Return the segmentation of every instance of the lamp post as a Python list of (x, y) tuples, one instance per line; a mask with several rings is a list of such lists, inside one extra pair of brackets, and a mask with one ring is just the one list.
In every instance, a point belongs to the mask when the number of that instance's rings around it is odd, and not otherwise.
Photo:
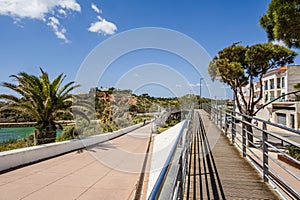
[(202, 93), (201, 95), (202, 91), (202, 80), (205, 80), (201, 77), (200, 76), (200, 80), (199, 91), (199, 109), (201, 109), (202, 108), (201, 103), (201, 99)]

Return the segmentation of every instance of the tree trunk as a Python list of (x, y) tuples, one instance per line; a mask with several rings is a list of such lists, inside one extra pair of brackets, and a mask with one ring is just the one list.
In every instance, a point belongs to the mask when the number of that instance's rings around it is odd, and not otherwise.
[(254, 147), (253, 142), (254, 144), (253, 131), (252, 126), (250, 125), (252, 122), (252, 119), (247, 117), (243, 117), (243, 120), (247, 122), (250, 123), (248, 124), (245, 124), (245, 128), (247, 135), (247, 143), (248, 147)]
[(49, 122), (51, 123), (44, 123), (36, 126), (37, 132), (36, 139), (36, 143), (37, 145), (51, 143), (56, 141), (56, 127), (54, 122)]

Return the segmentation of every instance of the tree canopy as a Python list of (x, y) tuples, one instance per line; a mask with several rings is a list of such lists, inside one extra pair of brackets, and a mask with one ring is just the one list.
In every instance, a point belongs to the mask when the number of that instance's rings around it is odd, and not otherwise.
[(79, 86), (74, 84), (74, 82), (70, 82), (65, 85), (62, 84), (66, 76), (62, 73), (52, 81), (50, 81), (48, 74), (41, 69), (41, 76), (36, 76), (21, 72), (16, 75), (10, 76), (18, 82), (16, 84), (5, 82), (1, 84), (1, 85), (10, 89), (17, 93), (18, 97), (10, 94), (1, 94), (0, 99), (6, 100), (7, 103), (1, 107), (1, 110), (9, 110), (22, 112), (27, 114), (36, 120), (37, 123), (36, 128), (38, 130), (36, 136), (36, 143), (39, 144), (54, 142), (56, 138), (56, 132), (55, 119), (65, 113), (72, 114), (71, 109), (73, 97), (70, 92)]
[[(293, 62), (294, 58), (297, 54), (293, 51), (284, 47), (270, 43), (263, 44), (257, 44), (252, 46), (232, 45), (218, 52), (218, 55), (213, 58), (208, 67), (208, 71), (213, 81), (217, 79), (231, 87), (235, 96), (237, 107), (241, 113), (252, 116), (256, 114), (255, 107), (262, 98), (262, 90), (260, 90), (259, 96), (254, 96), (254, 82), (257, 81), (261, 86), (263, 76), (270, 70)], [(243, 87), (249, 84), (248, 99), (243, 92)]]
[(272, 0), (265, 15), (260, 18), (260, 24), (266, 31), (268, 35), (269, 40), (280, 40), (284, 42), (288, 47), (293, 47), (300, 48), (300, 33), (299, 35), (300, 29), (300, 0)]

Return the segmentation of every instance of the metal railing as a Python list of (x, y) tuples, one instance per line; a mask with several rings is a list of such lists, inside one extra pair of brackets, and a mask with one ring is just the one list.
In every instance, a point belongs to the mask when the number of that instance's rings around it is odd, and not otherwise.
[(185, 180), (187, 169), (187, 153), (188, 153), (191, 141), (191, 130), (189, 127), (190, 122), (192, 117), (193, 109), (191, 109), (188, 114), (184, 123), (177, 138), (163, 167), (153, 188), (148, 199), (152, 200), (157, 199), (162, 199), (166, 200), (171, 199), (182, 199), (184, 193)]
[[(283, 198), (290, 199), (300, 199), (300, 193), (299, 189), (300, 181), (299, 172), (297, 176), (296, 170), (286, 166), (286, 165), (277, 158), (282, 156), (300, 166), (300, 162), (287, 153), (287, 147), (292, 146), (300, 148), (300, 144), (280, 135), (282, 133), (295, 134), (295, 137), (300, 137), (300, 131), (295, 130), (254, 117), (245, 115), (234, 111), (223, 108), (224, 107), (207, 104), (202, 107), (203, 109), (210, 114), (211, 119), (241, 152), (244, 157), (250, 160), (250, 161), (262, 175), (265, 182), (269, 182), (281, 195)], [(275, 128), (277, 131), (273, 132)]]

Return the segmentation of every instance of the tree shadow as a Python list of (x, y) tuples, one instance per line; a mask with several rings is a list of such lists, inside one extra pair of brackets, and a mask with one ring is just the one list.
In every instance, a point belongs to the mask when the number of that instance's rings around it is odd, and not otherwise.
[(106, 141), (106, 142), (99, 143), (88, 147), (87, 146), (86, 150), (92, 152), (98, 152), (95, 149), (107, 151), (112, 149), (116, 149), (118, 147), (114, 144), (110, 143)]

